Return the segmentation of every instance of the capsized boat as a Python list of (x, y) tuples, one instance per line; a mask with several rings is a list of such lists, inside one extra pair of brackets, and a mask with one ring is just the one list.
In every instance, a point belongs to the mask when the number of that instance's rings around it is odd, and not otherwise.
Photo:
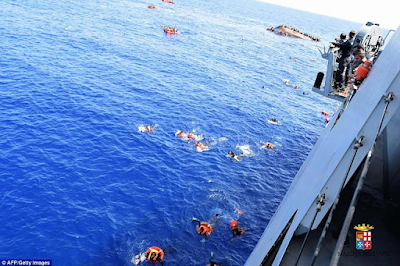
[(320, 39), (314, 36), (304, 33), (296, 28), (288, 26), (282, 25), (275, 27), (271, 27), (267, 28), (267, 30), (275, 33), (282, 36), (289, 36), (303, 39), (308, 40), (319, 42), (321, 40)]

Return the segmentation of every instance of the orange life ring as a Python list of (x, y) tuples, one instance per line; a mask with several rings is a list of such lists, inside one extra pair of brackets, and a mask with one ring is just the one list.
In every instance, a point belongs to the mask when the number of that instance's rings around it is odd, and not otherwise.
[[(163, 260), (164, 260), (165, 255), (163, 250), (161, 248), (154, 246), (152, 246), (146, 250), (147, 258), (148, 261), (154, 263), (158, 263), (160, 259)], [(152, 260), (151, 256), (152, 254), (156, 254), (155, 255)]]

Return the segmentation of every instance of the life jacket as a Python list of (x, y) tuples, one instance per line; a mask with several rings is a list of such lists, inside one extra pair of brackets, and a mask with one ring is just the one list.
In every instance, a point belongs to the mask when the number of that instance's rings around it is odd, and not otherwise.
[(369, 73), (371, 66), (371, 62), (367, 61), (366, 62), (357, 68), (356, 73), (356, 81), (355, 83), (359, 85), (360, 84), (362, 83), (365, 78), (366, 78)]
[[(200, 235), (206, 235), (204, 234), (210, 235), (213, 231), (213, 230), (210, 224), (206, 222), (202, 222), (198, 228), (196, 229), (198, 233), (202, 234)], [(203, 229), (201, 232), (201, 228)]]
[(146, 125), (145, 130), (148, 131), (152, 131), (152, 127), (150, 125)]
[(187, 137), (189, 138), (193, 138), (196, 136), (191, 132), (189, 133), (188, 133)]
[(195, 145), (199, 148), (204, 149), (205, 147), (205, 145), (199, 142), (196, 142)]
[(178, 135), (180, 136), (184, 136), (185, 134), (183, 131), (179, 131)]
[[(147, 259), (148, 261), (153, 263), (157, 263), (161, 260), (164, 260), (164, 257), (165, 255), (162, 249), (158, 247), (154, 246), (151, 247), (146, 250), (146, 254), (148, 254)], [(151, 256), (154, 252), (155, 255), (152, 259)]]

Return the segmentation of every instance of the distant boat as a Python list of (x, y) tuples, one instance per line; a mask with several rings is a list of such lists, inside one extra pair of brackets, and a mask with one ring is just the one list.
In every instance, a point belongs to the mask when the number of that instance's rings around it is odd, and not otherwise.
[(164, 32), (168, 34), (177, 34), (179, 33), (177, 29), (174, 27), (172, 27), (164, 26)]
[(310, 40), (319, 42), (320, 40), (319, 38), (312, 36), (306, 33), (304, 33), (299, 30), (295, 28), (282, 25), (279, 25), (281, 26), (267, 28), (267, 30), (275, 33), (282, 36), (289, 36), (307, 40)]

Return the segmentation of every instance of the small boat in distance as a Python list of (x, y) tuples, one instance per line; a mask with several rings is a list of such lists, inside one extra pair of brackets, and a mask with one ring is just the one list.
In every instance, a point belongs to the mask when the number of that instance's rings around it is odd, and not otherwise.
[(178, 30), (174, 27), (164, 26), (164, 32), (167, 34), (179, 34)]
[(285, 36), (289, 36), (303, 39), (308, 40), (310, 40), (318, 42), (320, 41), (320, 39), (316, 37), (303, 32), (295, 28), (290, 26), (281, 25), (277, 27), (271, 27), (267, 28), (267, 30), (273, 32), (278, 35)]
[(169, 4), (174, 4), (176, 3), (171, 0), (162, 0), (162, 2), (171, 3)]

